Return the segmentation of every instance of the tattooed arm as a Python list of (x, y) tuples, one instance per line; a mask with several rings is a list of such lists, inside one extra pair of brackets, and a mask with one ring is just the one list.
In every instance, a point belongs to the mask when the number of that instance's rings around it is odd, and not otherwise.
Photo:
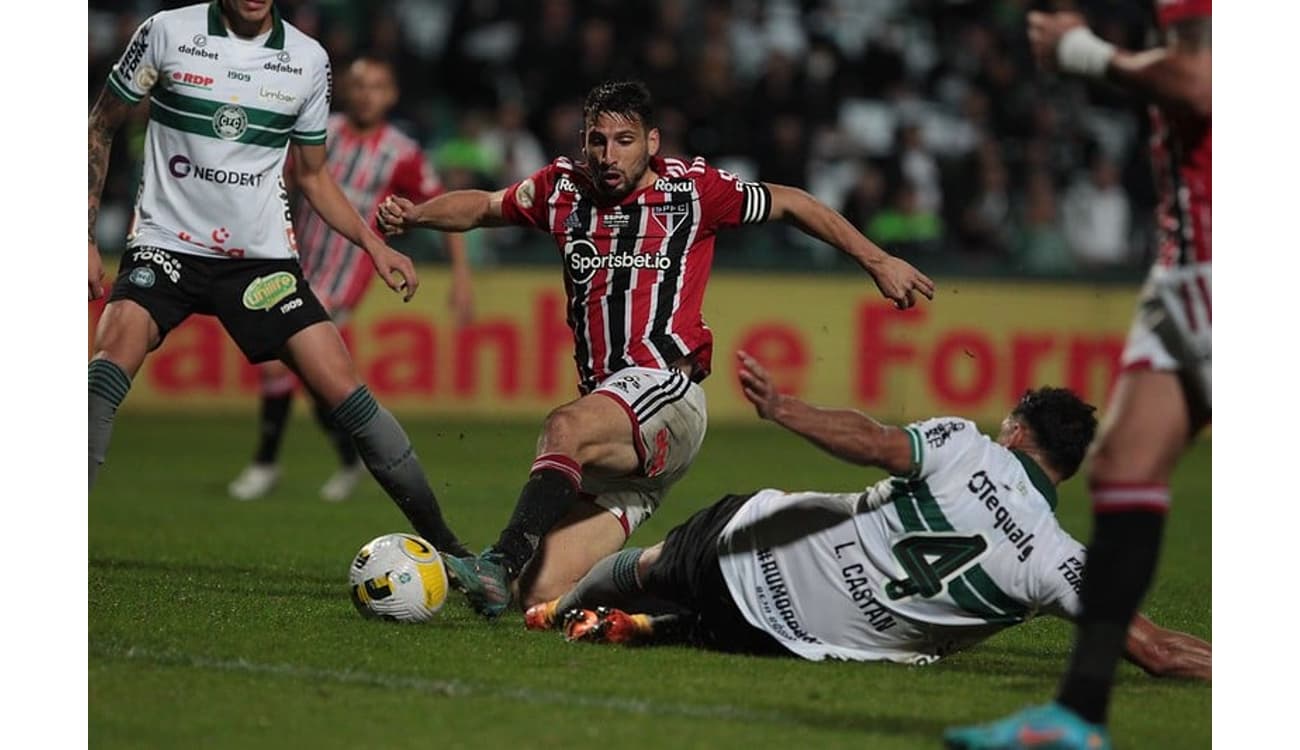
[(132, 105), (103, 89), (91, 111), (89, 118), (88, 154), (89, 172), (88, 203), (88, 289), (89, 299), (93, 300), (103, 296), (103, 267), (95, 237), (95, 230), (103, 187), (109, 164), (109, 155), (114, 134), (130, 113)]

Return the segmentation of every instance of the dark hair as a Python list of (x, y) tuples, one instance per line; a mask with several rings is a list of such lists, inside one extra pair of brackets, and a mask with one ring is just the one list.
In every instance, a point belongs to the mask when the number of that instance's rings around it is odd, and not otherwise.
[(1022, 420), (1033, 432), (1036, 444), (1045, 454), (1051, 466), (1064, 480), (1076, 473), (1095, 434), (1098, 422), (1095, 413), (1095, 407), (1082, 401), (1071, 389), (1044, 387), (1026, 391), (1011, 413), (1013, 417)]
[(639, 81), (608, 81), (595, 86), (587, 95), (583, 110), (584, 123), (591, 123), (600, 114), (605, 113), (621, 115), (630, 119), (638, 119), (647, 130), (653, 126), (654, 106), (651, 94), (647, 86)]

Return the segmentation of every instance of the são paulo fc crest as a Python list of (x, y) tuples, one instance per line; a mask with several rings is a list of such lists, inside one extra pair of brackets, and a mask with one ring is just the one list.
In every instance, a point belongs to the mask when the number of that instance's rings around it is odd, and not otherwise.
[(156, 278), (155, 272), (150, 268), (141, 266), (132, 269), (128, 276), (129, 283), (141, 288), (150, 288), (155, 284)]
[(213, 115), (212, 122), (215, 133), (221, 138), (227, 140), (237, 140), (246, 132), (248, 125), (248, 117), (243, 108), (232, 104), (228, 104), (219, 107)]

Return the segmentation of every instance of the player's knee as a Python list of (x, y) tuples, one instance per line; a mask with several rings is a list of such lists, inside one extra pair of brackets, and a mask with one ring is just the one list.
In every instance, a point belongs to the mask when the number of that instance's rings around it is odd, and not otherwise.
[(649, 580), (649, 575), (653, 567), (658, 561), (662, 553), (663, 545), (662, 541), (655, 545), (643, 550), (637, 561), (637, 572), (639, 580), (643, 582)]
[(561, 453), (569, 456), (582, 463), (578, 454), (583, 447), (583, 419), (577, 411), (566, 406), (562, 406), (552, 411), (545, 420), (538, 445), (539, 453)]

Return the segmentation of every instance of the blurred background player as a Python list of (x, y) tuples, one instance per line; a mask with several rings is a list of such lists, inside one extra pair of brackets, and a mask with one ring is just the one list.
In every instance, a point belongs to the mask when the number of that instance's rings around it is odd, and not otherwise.
[[(393, 62), (375, 55), (361, 54), (350, 64), (343, 79), (344, 112), (329, 116), (326, 145), (328, 169), (356, 209), (372, 222), (380, 200), (394, 193), (421, 203), (438, 195), (443, 188), (418, 143), (386, 120), (400, 97)], [(314, 292), (337, 326), (344, 327), (367, 290), (374, 272), (365, 251), (328, 225), (313, 209), (305, 197), (299, 197), (294, 223), (303, 271)], [(296, 384), (292, 371), (277, 361), (260, 366), (261, 397), (258, 444), (252, 461), (227, 488), (232, 498), (252, 501), (270, 492), (280, 477), (278, 458)], [(322, 498), (331, 502), (347, 499), (365, 472), (351, 438), (330, 420), (327, 407), (314, 400), (314, 415), (338, 453), (340, 466), (319, 490)], [(469, 264), (463, 237), (450, 233), (444, 236), (452, 267), (452, 283), (449, 303), (456, 325), (464, 325), (473, 315)], [(286, 165), (286, 176), (292, 178), (293, 166)]]
[[(981, 434), (973, 421), (951, 417), (928, 419), (901, 428), (884, 425), (855, 410), (818, 408), (778, 391), (772, 378), (756, 360), (741, 352), (739, 382), (757, 412), (850, 463), (884, 468), (893, 474), (860, 493), (762, 491), (726, 497), (669, 532), (664, 541), (646, 550), (630, 548), (604, 559), (561, 599), (529, 608), (525, 621), (530, 629), (564, 627), (566, 639), (633, 644), (683, 642), (722, 651), (926, 665), (976, 644), (1042, 612), (1073, 619), (1080, 611), (1078, 590), (1085, 552), (1054, 518), (1058, 485), (1074, 474), (1096, 429), (1095, 409), (1064, 388), (1027, 391), (1003, 422), (996, 441)], [(1189, 635), (1166, 630), (1137, 615), (1129, 628), (1126, 651), (1135, 663), (1154, 675), (1211, 678), (1211, 645)]]
[(874, 280), (881, 293), (902, 309), (913, 306), (918, 295), (933, 297), (933, 283), (909, 264), (884, 252), (835, 212), (801, 189), (761, 182), (746, 182), (697, 158), (692, 161), (659, 156), (660, 139), (649, 90), (640, 82), (614, 82), (597, 85), (588, 94), (583, 111), (582, 163), (561, 157), (523, 181), (494, 193), (478, 190), (453, 191), (422, 205), (391, 197), (380, 207), (380, 224), (394, 232), (418, 226), (457, 233), (481, 226), (517, 225), (541, 230), (553, 236), (564, 263), (569, 325), (573, 331), (581, 397), (552, 411), (545, 420), (534, 461), (511, 518), (495, 543), (476, 558), (447, 560), (474, 607), (488, 616), (497, 616), (511, 603), (513, 584), (524, 607), (559, 596), (601, 559), (620, 548), (630, 533), (658, 507), (668, 489), (688, 470), (703, 440), (707, 422), (704, 393), (698, 384), (711, 372), (712, 335), (700, 312), (711, 267), (715, 232), (721, 229), (782, 219), (853, 258)]
[(293, 154), (295, 183), (315, 211), (350, 241), (362, 247), (383, 280), (409, 302), (419, 285), (411, 260), (382, 242), (350, 203), (327, 169), (325, 141), (330, 99), (330, 64), (320, 44), (283, 20), (272, 3), (247, 0), (225, 0), (156, 13), (140, 25), (109, 77), (89, 116), (88, 297), (103, 297), (103, 267), (94, 233), (113, 135), (137, 103), (150, 98), (143, 174), (126, 253), (99, 324), (88, 369), (88, 478), (91, 488), (106, 455), (116, 413), (148, 353), (191, 314), (214, 314), (252, 364), (280, 358), (330, 410), (331, 419), (355, 441), (361, 458), (419, 534), (444, 551), (463, 547), (446, 523), (405, 431), (360, 381), (338, 330), (302, 275), (282, 176), (288, 147)]
[(1036, 57), (1045, 68), (1110, 82), (1149, 99), (1153, 128), (1152, 161), (1159, 200), (1157, 206), (1158, 256), (1139, 299), (1139, 308), (1122, 357), (1122, 370), (1107, 407), (1106, 419), (1091, 453), (1088, 479), (1095, 521), (1072, 660), (1054, 703), (1034, 707), (991, 725), (949, 731), (947, 741), (954, 748), (1010, 748), (1047, 746), (1024, 738), (1056, 737), (1051, 747), (1091, 749), (1110, 745), (1105, 726), (1115, 670), (1123, 648), (1126, 629), (1150, 585), (1158, 559), (1166, 514), (1170, 505), (1169, 479), (1184, 448), (1211, 419), (1211, 0), (1160, 0), (1155, 6), (1164, 46), (1139, 52), (1119, 49), (1095, 36), (1081, 16), (1070, 13), (1029, 13), (1028, 35)]

